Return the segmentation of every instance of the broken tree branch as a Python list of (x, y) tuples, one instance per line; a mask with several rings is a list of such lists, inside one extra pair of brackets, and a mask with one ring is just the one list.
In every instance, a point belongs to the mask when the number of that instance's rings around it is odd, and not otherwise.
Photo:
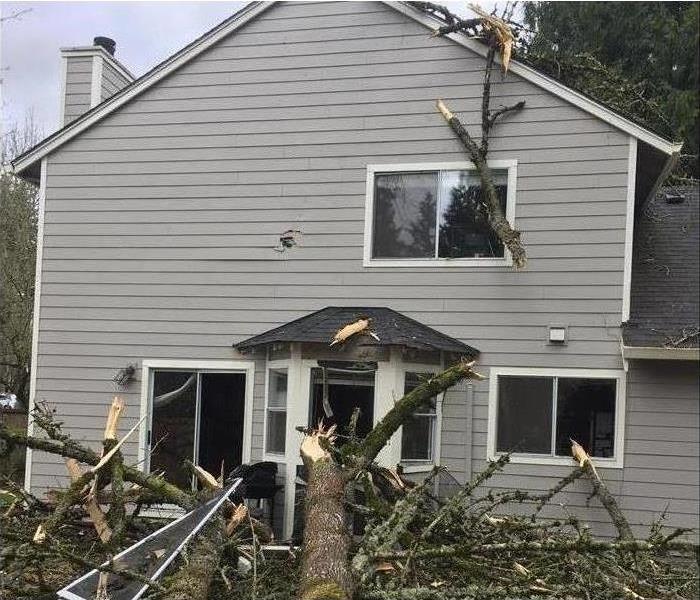
[[(73, 440), (60, 441), (34, 437), (8, 428), (0, 424), (0, 439), (4, 440), (11, 446), (18, 445), (46, 452), (66, 458), (73, 458), (82, 463), (93, 466), (99, 464), (101, 457), (94, 451), (79, 444)], [(158, 476), (145, 473), (133, 467), (124, 465), (124, 479), (149, 490), (165, 502), (172, 503), (189, 510), (196, 505), (195, 499), (189, 494)]]
[(487, 208), (489, 223), (499, 238), (508, 249), (512, 256), (514, 265), (519, 269), (525, 267), (527, 263), (526, 250), (522, 244), (520, 232), (511, 227), (504, 215), (487, 161), (486, 156), (470, 135), (458, 118), (451, 111), (440, 98), (437, 102), (437, 108), (465, 147), (470, 158), (479, 173), (481, 184), (482, 196)]
[(621, 540), (634, 540), (634, 535), (630, 526), (616, 500), (600, 477), (590, 457), (580, 445), (571, 439), (571, 449), (574, 459), (578, 461), (581, 468), (585, 471), (593, 486), (595, 494), (610, 516), (612, 521), (616, 528)]
[(463, 379), (483, 379), (484, 377), (473, 370), (474, 361), (457, 363), (441, 373), (424, 381), (398, 401), (392, 408), (370, 432), (360, 444), (359, 448), (351, 449), (355, 462), (355, 469), (349, 476), (354, 477), (355, 473), (373, 461), (392, 436), (416, 410), (426, 405), (432, 398), (437, 396)]

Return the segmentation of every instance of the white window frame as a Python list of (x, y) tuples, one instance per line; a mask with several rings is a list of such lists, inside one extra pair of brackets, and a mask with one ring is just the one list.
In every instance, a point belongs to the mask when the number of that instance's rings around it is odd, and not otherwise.
[[(490, 267), (499, 266), (508, 267), (512, 266), (512, 257), (507, 248), (504, 248), (504, 257), (492, 258), (488, 257), (476, 258), (408, 258), (401, 259), (393, 258), (372, 258), (372, 247), (374, 216), (374, 201), (375, 175), (379, 173), (400, 172), (419, 172), (449, 170), (477, 170), (472, 162), (439, 162), (435, 163), (375, 164), (367, 166), (365, 215), (364, 232), (363, 267), (443, 267)], [(490, 169), (508, 170), (508, 175), (506, 209), (506, 220), (514, 227), (516, 196), (517, 172), (517, 160), (489, 160), (488, 165)]]
[[(440, 465), (441, 455), (442, 413), (442, 407), (445, 394), (444, 391), (436, 396), (435, 414), (433, 423), (432, 450), (432, 459), (404, 459), (401, 457), (402, 449), (402, 437), (399, 437), (399, 453), (400, 463), (405, 473), (416, 473), (429, 471), (436, 465)], [(402, 372), (402, 386), (398, 391), (403, 395), (405, 389), (406, 375), (408, 373), (424, 374), (429, 373), (437, 374), (445, 368), (440, 365), (427, 365), (421, 364), (403, 363)], [(401, 436), (403, 432), (402, 426), (400, 432)]]
[[(265, 395), (264, 414), (263, 437), (263, 460), (277, 463), (284, 462), (287, 451), (287, 445), (286, 432), (289, 426), (290, 406), (290, 394), (291, 388), (290, 383), (292, 375), (291, 370), (292, 369), (291, 360), (285, 359), (274, 361), (267, 361), (265, 380)], [(284, 410), (285, 414), (285, 450), (282, 452), (271, 452), (267, 450), (268, 424), (269, 397), (270, 389), (270, 377), (272, 371), (285, 371), (287, 375), (287, 391)], [(277, 407), (274, 411), (281, 412)]]
[(194, 360), (143, 360), (142, 365), (141, 378), (141, 394), (140, 417), (142, 421), (139, 434), (138, 465), (144, 472), (149, 472), (150, 464), (150, 458), (147, 454), (148, 445), (148, 433), (151, 428), (151, 419), (152, 413), (150, 405), (152, 389), (152, 372), (159, 370), (170, 370), (179, 371), (241, 373), (246, 374), (244, 417), (242, 448), (242, 463), (247, 463), (251, 461), (252, 439), (253, 395), (255, 368), (255, 362), (242, 360), (233, 361), (227, 360), (200, 361)]
[[(564, 377), (594, 379), (616, 379), (615, 427), (614, 436), (614, 456), (610, 458), (593, 457), (597, 466), (611, 468), (623, 468), (626, 391), (626, 374), (623, 370), (561, 368), (527, 368), (491, 367), (489, 375), (489, 397), (487, 443), (487, 455), (490, 460), (495, 460), (504, 453), (496, 451), (498, 400), (498, 376)], [(510, 463), (549, 465), (561, 465), (570, 467), (573, 461), (571, 457), (520, 453), (512, 453)], [(553, 437), (557, 433), (552, 431)]]

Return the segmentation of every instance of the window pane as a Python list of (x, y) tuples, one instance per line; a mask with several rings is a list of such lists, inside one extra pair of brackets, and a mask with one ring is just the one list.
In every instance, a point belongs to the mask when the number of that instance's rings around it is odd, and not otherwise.
[(213, 373), (200, 373), (200, 414), (197, 463), (211, 473), (218, 476), (223, 466), (224, 474), (228, 473), (242, 463), (245, 404), (246, 374), (241, 373)]
[(552, 454), (551, 439), (553, 384), (553, 378), (510, 376), (500, 376), (498, 382), (497, 447), (497, 451), (502, 452), (510, 451), (527, 453)]
[(150, 472), (164, 472), (168, 481), (188, 490), (192, 484), (191, 476), (181, 467), (185, 459), (194, 460), (194, 443), (197, 377), (194, 372), (154, 371), (153, 377), (152, 422)]
[(268, 452), (277, 453), (285, 453), (286, 421), (286, 411), (268, 411), (267, 422), (267, 439), (266, 448)]
[[(432, 398), (429, 404), (419, 409), (402, 425), (402, 437), (401, 460), (433, 460), (434, 429), (436, 420), (436, 398)], [(432, 377), (434, 373), (427, 373), (405, 372), (404, 394), (409, 393), (428, 378)]]
[[(405, 377), (404, 394), (408, 393), (414, 389), (428, 378), (433, 377), (434, 373), (424, 373), (406, 372)], [(430, 399), (429, 405), (424, 406), (417, 411), (416, 414), (436, 414), (436, 398), (434, 397)]]
[(288, 378), (286, 370), (271, 370), (270, 372), (268, 398), (268, 406), (274, 408), (285, 408), (287, 401), (287, 380)]
[(412, 416), (402, 425), (402, 435), (401, 460), (432, 460), (434, 416)]
[(556, 451), (558, 455), (571, 456), (571, 439), (575, 439), (593, 457), (613, 457), (614, 450), (616, 379), (593, 379), (559, 378), (558, 383)]
[[(477, 171), (440, 171), (439, 195), (440, 199), (439, 245), (439, 257), (446, 258), (494, 257), (504, 257), (504, 247), (488, 222), (488, 212), (482, 197), (480, 180)], [(492, 175), (502, 210), (505, 215), (507, 192), (507, 170), (493, 170)]]
[(375, 175), (373, 238), (372, 258), (433, 258), (435, 254), (435, 243), (437, 184), (438, 175), (435, 171), (424, 173), (392, 173)]

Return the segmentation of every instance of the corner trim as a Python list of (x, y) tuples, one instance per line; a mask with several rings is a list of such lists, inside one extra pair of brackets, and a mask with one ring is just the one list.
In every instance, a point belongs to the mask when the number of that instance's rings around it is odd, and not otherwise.
[(662, 360), (671, 360), (700, 361), (700, 348), (682, 348), (650, 347), (627, 346), (622, 344), (622, 355), (624, 360), (633, 359)]
[[(34, 432), (34, 425), (31, 414), (35, 407), (36, 401), (39, 333), (43, 254), (45, 207), (48, 157), (43, 157), (41, 161), (37, 229), (34, 300), (32, 323), (32, 338), (30, 372), (30, 387), (28, 409), (27, 435), (32, 436)], [(31, 492), (31, 472), (33, 452), (31, 448), (26, 448), (25, 461), (24, 489)]]
[(59, 128), (63, 127), (65, 123), (65, 109), (66, 93), (67, 77), (68, 61), (66, 56), (61, 56), (61, 69), (59, 95)]
[(632, 271), (634, 236), (635, 201), (636, 193), (636, 175), (637, 153), (637, 139), (630, 135), (629, 142), (628, 168), (626, 207), (623, 280), (622, 315), (622, 322), (628, 321), (630, 316)]
[(90, 108), (97, 106), (101, 101), (101, 90), (103, 75), (103, 60), (100, 54), (94, 54), (92, 58), (91, 86), (90, 101)]

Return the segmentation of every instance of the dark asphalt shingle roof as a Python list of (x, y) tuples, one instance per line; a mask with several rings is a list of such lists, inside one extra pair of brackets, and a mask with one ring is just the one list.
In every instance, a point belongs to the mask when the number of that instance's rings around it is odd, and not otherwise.
[(697, 186), (689, 186), (665, 188), (645, 207), (635, 223), (635, 234), (631, 292), (630, 320), (623, 325), (623, 341), (626, 346), (697, 348), (700, 305), (699, 197)]
[(243, 341), (234, 346), (243, 352), (261, 345), (279, 342), (291, 342), (330, 343), (337, 331), (346, 325), (363, 317), (370, 318), (370, 330), (378, 336), (378, 341), (371, 336), (363, 335), (363, 341), (368, 344), (385, 346), (394, 345), (423, 350), (437, 350), (471, 356), (476, 356), (480, 351), (387, 307), (327, 307), (323, 309)]

